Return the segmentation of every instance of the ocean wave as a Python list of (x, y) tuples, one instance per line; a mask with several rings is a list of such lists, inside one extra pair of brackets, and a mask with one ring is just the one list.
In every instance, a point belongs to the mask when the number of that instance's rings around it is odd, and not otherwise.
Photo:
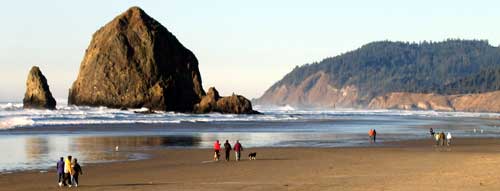
[(32, 126), (35, 122), (29, 118), (27, 117), (14, 117), (10, 118), (2, 119), (0, 122), (0, 129), (9, 129), (21, 126)]
[(19, 110), (23, 108), (23, 104), (21, 103), (3, 103), (5, 104), (0, 104), (0, 110), (5, 110), (10, 111), (15, 110)]
[(31, 126), (72, 125), (99, 124), (129, 124), (138, 123), (151, 124), (193, 122), (191, 123), (206, 122), (271, 121), (321, 120), (356, 119), (378, 117), (393, 117), (402, 116), (438, 118), (457, 118), (461, 117), (484, 118), (500, 118), (500, 113), (481, 113), (459, 112), (419, 111), (395, 110), (370, 110), (348, 109), (324, 110), (311, 110), (294, 108), (288, 105), (279, 107), (259, 106), (255, 106), (255, 109), (263, 113), (263, 115), (243, 115), (212, 113), (204, 114), (195, 114), (171, 112), (159, 112), (152, 114), (138, 114), (137, 111), (147, 111), (148, 109), (144, 108), (124, 110), (101, 107), (75, 106), (61, 105), (57, 107), (57, 110), (48, 110), (22, 109), (22, 103), (4, 103), (0, 105), (0, 129), (4, 129)]

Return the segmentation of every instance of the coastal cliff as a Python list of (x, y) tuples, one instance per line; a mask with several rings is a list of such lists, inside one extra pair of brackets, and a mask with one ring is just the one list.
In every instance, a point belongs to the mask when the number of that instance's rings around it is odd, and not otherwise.
[(420, 110), (453, 111), (482, 112), (500, 112), (500, 91), (495, 91), (493, 92), (474, 94), (448, 95), (430, 94), (408, 93), (397, 92), (382, 96), (376, 97), (369, 103), (368, 108), (373, 109), (402, 109), (409, 110), (413, 109)]
[(382, 41), (370, 43), (352, 51), (317, 62), (296, 67), (268, 89), (260, 98), (253, 100), (256, 105), (289, 105), (294, 107), (311, 108), (360, 108), (397, 109), (412, 109), (452, 111), (477, 111), (500, 112), (500, 108), (488, 103), (497, 103), (500, 98), (496, 92), (500, 90), (500, 48), (489, 45), (488, 41), (466, 40), (449, 40), (441, 42), (431, 42), (413, 43)]

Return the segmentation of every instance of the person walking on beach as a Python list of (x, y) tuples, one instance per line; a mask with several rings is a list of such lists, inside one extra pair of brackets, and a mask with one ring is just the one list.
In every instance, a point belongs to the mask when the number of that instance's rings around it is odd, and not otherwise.
[(446, 138), (447, 142), (447, 146), (450, 146), (451, 144), (451, 142), (452, 136), (450, 132), (448, 132)]
[(441, 146), (444, 146), (445, 142), (445, 135), (443, 131), (442, 131), (439, 136), (440, 142), (441, 142)]
[(373, 129), (373, 142), (376, 143), (376, 137), (377, 133), (375, 129)]
[(227, 139), (226, 142), (224, 144), (225, 153), (225, 157), (226, 161), (229, 161), (230, 159), (230, 152), (232, 149), (231, 145)]
[(432, 138), (434, 138), (435, 133), (433, 129), (434, 128), (430, 128), (429, 132)]
[(240, 140), (237, 140), (234, 146), (235, 155), (236, 155), (235, 157), (237, 161), (239, 161), (241, 157), (241, 151), (243, 151), (243, 148), (239, 141)]
[(215, 140), (217, 141), (214, 143), (214, 161), (219, 161), (220, 153), (220, 149), (221, 143), (220, 145), (219, 140)]
[(440, 140), (440, 133), (438, 133), (434, 135), (434, 138), (436, 142), (436, 146), (439, 146)]
[[(60, 187), (63, 186), (64, 176), (64, 165), (65, 167), (64, 158), (62, 157), (59, 158), (61, 159), (57, 162), (56, 166), (58, 177), (58, 184)], [(64, 186), (66, 186), (66, 184), (64, 181)]]
[(370, 142), (370, 144), (374, 142), (372, 140), (374, 139), (372, 138), (373, 136), (373, 129), (370, 129), (368, 133), (369, 138)]
[(79, 175), (82, 175), (83, 173), (82, 169), (80, 165), (77, 160), (77, 158), (74, 158), (73, 165), (72, 163), (73, 171), (72, 180), (71, 180), (74, 186), (77, 187), (78, 187), (79, 179)]
[(64, 175), (63, 184), (65, 185), (67, 184), (70, 188), (72, 185), (71, 178), (71, 174), (73, 174), (73, 170), (71, 162), (72, 160), (72, 156), (70, 155), (65, 159), (64, 164)]

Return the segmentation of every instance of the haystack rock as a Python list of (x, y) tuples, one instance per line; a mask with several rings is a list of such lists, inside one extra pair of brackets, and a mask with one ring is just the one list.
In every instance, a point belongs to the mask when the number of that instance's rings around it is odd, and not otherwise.
[(37, 66), (33, 66), (29, 72), (26, 84), (26, 89), (25, 96), (23, 100), (23, 108), (44, 109), (56, 109), (56, 102), (52, 95), (50, 91), (49, 86), (45, 77)]
[(202, 98), (199, 104), (195, 105), (194, 112), (197, 113), (202, 113), (215, 112), (224, 113), (247, 114), (255, 114), (260, 113), (253, 110), (251, 102), (243, 96), (234, 94), (230, 96), (225, 97), (221, 97), (218, 92), (214, 87), (210, 87), (206, 95)]
[(124, 107), (131, 108), (146, 107), (157, 110), (178, 111), (191, 111), (194, 104), (198, 103), (200, 99), (204, 94), (197, 60), (194, 54), (180, 43), (177, 38), (158, 22), (149, 16), (138, 7), (133, 7), (115, 18), (95, 33), (82, 61), (78, 77), (69, 92), (69, 104), (95, 106), (105, 106), (115, 108), (120, 108)]
[(136, 108), (145, 107), (155, 110), (186, 112), (193, 112), (194, 106), (200, 102), (205, 93), (203, 89), (197, 59), (193, 53), (179, 42), (176, 37), (157, 21), (149, 16), (141, 9), (137, 7), (132, 7), (117, 17), (100, 29), (94, 34), (80, 67), (79, 75), (69, 91), (68, 101), (70, 105), (104, 106), (114, 108)]

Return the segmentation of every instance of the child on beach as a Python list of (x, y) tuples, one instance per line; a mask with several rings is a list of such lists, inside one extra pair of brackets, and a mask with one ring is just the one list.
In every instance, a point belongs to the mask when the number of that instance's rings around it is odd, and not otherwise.
[(219, 161), (220, 153), (219, 155), (220, 151), (220, 149), (221, 143), (220, 145), (219, 140), (215, 140), (217, 141), (214, 143), (214, 159), (212, 160), (217, 161)]
[[(63, 186), (64, 176), (64, 165), (65, 167), (64, 158), (62, 157), (60, 157), (60, 161), (57, 162), (56, 166), (58, 177), (58, 184), (60, 187)], [(64, 181), (64, 186), (66, 186), (66, 184)]]

